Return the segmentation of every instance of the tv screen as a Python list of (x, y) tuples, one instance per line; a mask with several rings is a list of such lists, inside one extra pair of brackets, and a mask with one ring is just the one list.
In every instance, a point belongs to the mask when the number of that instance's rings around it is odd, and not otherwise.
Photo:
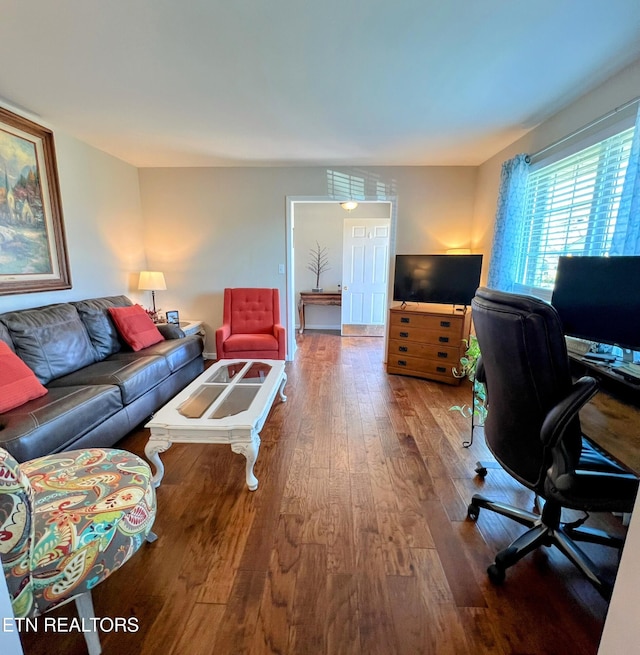
[(479, 285), (482, 262), (482, 255), (423, 255), (396, 255), (393, 300), (398, 301), (448, 304), (459, 305), (469, 305)]
[(566, 335), (640, 351), (640, 256), (615, 256), (609, 257), (575, 256), (571, 257), (560, 257), (551, 302), (559, 314)]

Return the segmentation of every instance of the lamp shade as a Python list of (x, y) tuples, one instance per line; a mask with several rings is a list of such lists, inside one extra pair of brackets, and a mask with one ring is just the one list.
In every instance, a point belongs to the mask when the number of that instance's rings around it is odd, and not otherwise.
[(138, 290), (166, 290), (166, 285), (164, 275), (162, 272), (154, 271), (140, 271)]

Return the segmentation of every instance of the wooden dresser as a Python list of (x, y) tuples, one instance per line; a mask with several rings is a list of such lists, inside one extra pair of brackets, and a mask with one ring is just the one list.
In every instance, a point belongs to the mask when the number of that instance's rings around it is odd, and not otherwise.
[(471, 325), (471, 310), (469, 306), (463, 311), (455, 311), (451, 305), (418, 304), (412, 305), (392, 307), (390, 312), (387, 366), (387, 373), (415, 376), (454, 385), (460, 384), (461, 379), (453, 376), (452, 369), (460, 369), (460, 357), (464, 355)]

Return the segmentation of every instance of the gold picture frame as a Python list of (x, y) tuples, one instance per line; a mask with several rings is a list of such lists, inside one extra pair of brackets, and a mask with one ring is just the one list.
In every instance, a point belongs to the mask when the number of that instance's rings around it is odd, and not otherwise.
[(51, 130), (0, 107), (0, 295), (68, 289), (72, 287), (70, 277), (53, 134)]

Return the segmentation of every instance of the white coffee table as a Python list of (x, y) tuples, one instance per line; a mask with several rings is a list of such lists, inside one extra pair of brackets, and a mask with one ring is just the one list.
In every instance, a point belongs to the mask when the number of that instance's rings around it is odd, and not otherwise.
[(244, 454), (246, 461), (246, 480), (248, 488), (253, 492), (258, 486), (258, 481), (253, 472), (253, 468), (258, 456), (260, 443), (260, 433), (277, 393), (286, 401), (283, 390), (287, 380), (284, 360), (231, 360), (225, 359), (217, 362), (208, 368), (155, 414), (146, 425), (151, 431), (151, 435), (145, 447), (145, 454), (156, 468), (152, 481), (155, 487), (159, 486), (164, 474), (164, 466), (160, 459), (160, 453), (164, 452), (174, 443), (193, 443), (230, 444), (232, 452)]

